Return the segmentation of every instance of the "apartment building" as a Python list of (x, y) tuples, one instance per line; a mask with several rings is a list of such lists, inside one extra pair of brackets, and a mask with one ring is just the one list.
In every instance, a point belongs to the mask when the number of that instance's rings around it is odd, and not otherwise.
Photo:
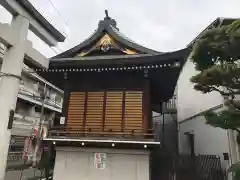
[[(22, 77), (21, 82), (19, 87), (19, 91), (14, 118), (13, 124), (11, 146), (10, 144), (11, 149), (15, 149), (22, 148), (24, 139), (31, 134), (34, 127), (40, 118), (41, 114), (41, 110), (43, 105), (43, 101), (40, 97), (43, 92), (46, 92), (44, 103), (44, 111), (43, 115), (45, 123), (51, 125), (55, 119), (59, 119), (61, 113), (62, 103), (63, 91), (48, 82), (38, 75), (31, 69), (25, 65), (24, 65), (22, 73)], [(2, 44), (0, 47), (0, 64), (4, 53), (4, 47)]]

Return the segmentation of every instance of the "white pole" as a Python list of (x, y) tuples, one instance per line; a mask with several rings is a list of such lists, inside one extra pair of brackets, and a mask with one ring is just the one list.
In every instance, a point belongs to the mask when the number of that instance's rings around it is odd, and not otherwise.
[(15, 41), (13, 46), (6, 49), (4, 55), (2, 67), (0, 72), (4, 75), (0, 78), (0, 163), (0, 180), (4, 180), (6, 165), (7, 158), (9, 145), (11, 132), (6, 128), (8, 128), (9, 116), (10, 110), (15, 110), (17, 98), (19, 87), (20, 79), (17, 77), (20, 77), (22, 72), (24, 55), (25, 49), (25, 45), (28, 32), (29, 24), (29, 20), (24, 17), (19, 15), (19, 16), (13, 18), (11, 25), (10, 32), (9, 32)]

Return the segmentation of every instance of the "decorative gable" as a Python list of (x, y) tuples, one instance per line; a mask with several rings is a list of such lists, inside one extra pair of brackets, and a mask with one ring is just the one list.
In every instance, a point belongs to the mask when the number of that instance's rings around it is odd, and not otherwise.
[[(90, 55), (90, 54), (95, 51), (99, 52), (96, 54), (102, 55), (102, 53), (104, 54), (109, 54), (110, 51), (118, 51), (120, 55), (121, 54), (125, 54), (128, 55), (135, 54), (139, 54), (134, 50), (130, 50), (132, 49), (123, 46), (119, 43), (112, 37), (108, 34), (106, 33), (98, 40), (96, 44), (94, 44), (88, 48), (83, 50), (78, 53), (75, 57), (82, 57)], [(99, 53), (100, 51), (101, 53)]]

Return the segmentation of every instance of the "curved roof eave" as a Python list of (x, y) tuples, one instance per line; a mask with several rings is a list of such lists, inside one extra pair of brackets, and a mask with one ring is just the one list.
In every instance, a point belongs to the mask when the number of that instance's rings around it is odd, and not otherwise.
[[(55, 68), (59, 67), (78, 66), (94, 66), (96, 65), (101, 66), (112, 65), (133, 64), (140, 64), (158, 62), (166, 62), (174, 59), (176, 60), (180, 60), (185, 59), (187, 55), (188, 56), (189, 52), (189, 48), (185, 48), (177, 51), (163, 53), (155, 54), (148, 54), (132, 55), (110, 56), (88, 57), (68, 58), (55, 58), (50, 61), (50, 67)], [(112, 58), (117, 59), (120, 61), (112, 61)], [(99, 61), (93, 61), (97, 59)]]
[(157, 54), (162, 53), (157, 51), (149, 49), (138, 44), (132, 41), (131, 41), (120, 33), (119, 31), (110, 24), (106, 23), (100, 23), (96, 31), (87, 39), (78, 45), (70, 49), (51, 58), (51, 59), (60, 58), (67, 58), (65, 57), (70, 56), (75, 53), (76, 53), (86, 46), (90, 44), (96, 40), (101, 37), (105, 30), (108, 33), (115, 39), (121, 43), (124, 44), (129, 47), (137, 50), (138, 51), (148, 54)]
[(84, 47), (88, 45), (99, 37), (103, 31), (104, 30), (103, 27), (99, 27), (91, 36), (78, 45), (77, 45), (74, 47), (57, 55), (52, 57), (51, 59), (60, 58), (65, 58), (67, 56), (72, 54), (73, 53), (78, 51)]
[(119, 31), (111, 25), (109, 25), (106, 29), (109, 34), (118, 41), (122, 43), (127, 45), (128, 46), (141, 52), (143, 52), (149, 54), (157, 54), (162, 53), (142, 46), (132, 41), (125, 36)]

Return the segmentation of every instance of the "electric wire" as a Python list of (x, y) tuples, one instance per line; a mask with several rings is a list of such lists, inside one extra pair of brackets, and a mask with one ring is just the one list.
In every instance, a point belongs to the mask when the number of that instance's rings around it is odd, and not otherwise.
[(50, 47), (51, 49), (55, 54), (55, 55), (60, 54), (58, 53), (62, 51), (57, 47), (54, 48), (57, 48), (59, 52), (58, 52), (52, 47)]
[(23, 78), (20, 76), (9, 73), (6, 73), (0, 72), (0, 89), (1, 87), (3, 82), (2, 77), (14, 77), (19, 79), (20, 80)]
[[(52, 7), (63, 23), (70, 33), (72, 32), (70, 26), (69, 27), (68, 23), (63, 17), (54, 4), (52, 0), (48, 0), (48, 1)], [(50, 47), (50, 48), (55, 54), (56, 55), (62, 52), (62, 51), (59, 47), (55, 46), (57, 47)], [(32, 74), (30, 73), (34, 74), (38, 74), (34, 71), (24, 71), (29, 73)], [(53, 16), (52, 14), (48, 12), (51, 16)], [(10, 73), (9, 75), (5, 75), (7, 76), (11, 76)], [(2, 77), (0, 73), (0, 78)]]
[(14, 74), (8, 73), (6, 73), (0, 72), (0, 78), (3, 77), (13, 77), (17, 78), (21, 80), (22, 78), (22, 77)]
[(58, 11), (56, 7), (52, 1), (53, 0), (48, 0), (51, 5), (54, 9), (58, 15), (62, 20), (62, 21), (71, 33), (71, 30), (69, 26), (67, 21), (65, 20), (64, 19), (60, 12)]
[[(62, 21), (64, 25), (71, 34), (72, 32), (70, 26), (69, 27), (68, 23), (63, 17), (54, 4), (52, 0), (48, 0), (48, 1), (52, 7), (55, 11), (58, 16)], [(58, 47), (54, 47), (55, 48), (60, 52), (58, 52), (54, 49), (53, 48), (53, 47), (51, 47), (52, 51), (53, 51), (57, 54), (61, 53), (63, 51)]]

